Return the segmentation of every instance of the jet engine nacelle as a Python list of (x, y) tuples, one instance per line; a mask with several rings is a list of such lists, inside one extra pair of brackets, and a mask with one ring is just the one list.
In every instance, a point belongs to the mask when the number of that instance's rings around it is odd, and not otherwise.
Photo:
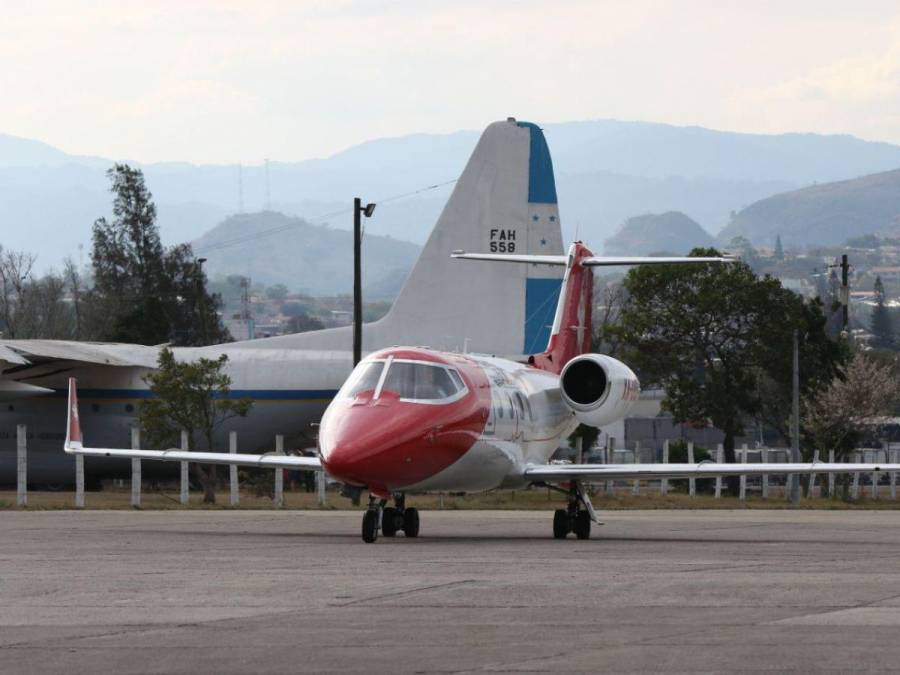
[(628, 366), (621, 362), (608, 356), (599, 354), (585, 354), (572, 359), (565, 365), (560, 374), (560, 388), (564, 401), (573, 411), (579, 422), (596, 428), (608, 424), (625, 416), (639, 397), (640, 387), (638, 379)]

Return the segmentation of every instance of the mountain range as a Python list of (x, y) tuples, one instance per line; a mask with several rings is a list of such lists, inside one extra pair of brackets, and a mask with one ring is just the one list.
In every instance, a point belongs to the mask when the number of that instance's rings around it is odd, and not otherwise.
[(780, 236), (784, 247), (802, 248), (812, 245), (828, 246), (842, 244), (849, 238), (877, 233), (895, 235), (900, 231), (900, 170), (893, 170), (842, 181), (821, 184), (779, 194), (760, 200), (737, 213), (719, 235), (719, 241), (726, 243), (736, 236), (744, 236), (756, 245), (774, 246), (776, 238)]
[[(564, 237), (580, 237), (597, 249), (632, 215), (680, 211), (711, 233), (766, 229), (760, 219), (749, 220), (757, 203), (772, 196), (900, 168), (900, 146), (863, 140), (849, 136), (805, 134), (757, 135), (639, 122), (596, 120), (548, 124), (544, 128), (554, 161)], [(160, 230), (166, 244), (195, 240), (234, 213), (273, 211), (300, 217), (308, 224), (348, 230), (351, 223), (350, 203), (355, 195), (380, 204), (374, 218), (367, 222), (368, 234), (423, 244), (481, 132), (460, 131), (446, 134), (419, 134), (368, 141), (322, 159), (243, 166), (197, 165), (174, 162), (141, 165), (158, 207)], [(77, 258), (82, 244), (86, 262), (92, 221), (110, 213), (110, 199), (105, 171), (112, 163), (111, 159), (71, 155), (38, 141), (0, 135), (0, 245), (38, 253), (38, 267), (58, 266), (65, 255)], [(279, 247), (278, 237), (271, 237), (271, 253)]]
[[(301, 218), (268, 211), (230, 216), (193, 242), (194, 249), (207, 255), (205, 270), (211, 279), (236, 274), (247, 276), (265, 285), (283, 284), (292, 290), (315, 296), (346, 294), (352, 289), (352, 231), (309, 223)], [(420, 252), (419, 245), (365, 232), (363, 239), (363, 283), (368, 300), (395, 298)], [(240, 245), (225, 245), (236, 240)]]

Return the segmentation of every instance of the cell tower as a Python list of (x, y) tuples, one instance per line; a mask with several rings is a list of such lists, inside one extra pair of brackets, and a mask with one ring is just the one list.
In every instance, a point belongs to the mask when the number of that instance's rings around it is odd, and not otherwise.
[(265, 206), (267, 211), (271, 211), (270, 187), (270, 183), (269, 164), (270, 160), (267, 158), (264, 159), (265, 167)]

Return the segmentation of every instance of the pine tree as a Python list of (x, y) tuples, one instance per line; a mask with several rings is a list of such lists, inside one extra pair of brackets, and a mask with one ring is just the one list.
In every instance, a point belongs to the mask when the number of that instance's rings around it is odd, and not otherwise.
[(883, 348), (891, 348), (894, 343), (894, 334), (892, 322), (889, 311), (885, 305), (885, 292), (883, 282), (877, 275), (873, 289), (876, 295), (876, 305), (872, 313), (870, 329), (876, 340), (876, 346)]
[(95, 285), (92, 298), (100, 327), (96, 334), (101, 339), (152, 345), (167, 342), (183, 345), (198, 345), (224, 341), (226, 334), (217, 317), (219, 299), (206, 291), (206, 279), (189, 245), (180, 245), (167, 250), (162, 245), (156, 220), (156, 208), (141, 171), (124, 164), (116, 164), (107, 172), (114, 196), (112, 221), (102, 217), (94, 222), (92, 260)]
[(776, 238), (774, 253), (774, 258), (778, 261), (784, 261), (784, 251), (780, 235), (779, 233)]

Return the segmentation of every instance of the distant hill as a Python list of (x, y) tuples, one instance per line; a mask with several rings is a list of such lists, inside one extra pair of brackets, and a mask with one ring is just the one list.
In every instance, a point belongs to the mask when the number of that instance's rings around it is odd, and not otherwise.
[(671, 211), (660, 214), (647, 214), (630, 218), (624, 222), (618, 231), (604, 243), (604, 252), (609, 255), (644, 255), (661, 252), (685, 254), (696, 247), (708, 247), (716, 244), (714, 238), (696, 222), (681, 212)]
[(54, 147), (40, 141), (0, 133), (0, 168), (19, 167), (56, 167), (69, 164), (80, 164), (88, 166), (105, 166), (110, 163), (102, 158), (70, 155)]
[(759, 201), (737, 213), (728, 225), (719, 235), (719, 241), (726, 242), (736, 236), (744, 236), (756, 245), (772, 246), (779, 234), (785, 247), (803, 247), (811, 245), (837, 245), (852, 237), (895, 229), (900, 212), (900, 169), (847, 180), (817, 185), (776, 195)]
[[(352, 235), (350, 231), (311, 224), (301, 218), (268, 211), (229, 217), (193, 242), (195, 252), (208, 258), (205, 266), (210, 279), (235, 274), (249, 276), (255, 281), (269, 285), (281, 283), (291, 290), (316, 295), (334, 295), (352, 292)], [(395, 297), (420, 251), (419, 245), (382, 236), (366, 233), (363, 240), (363, 284), (369, 300)], [(236, 241), (240, 243), (228, 246), (222, 244)]]
[[(900, 147), (851, 137), (808, 134), (757, 135), (639, 122), (593, 120), (544, 125), (556, 172), (562, 224), (566, 240), (577, 234), (597, 247), (626, 219), (639, 213), (680, 211), (713, 233), (729, 222), (731, 215), (761, 199), (818, 182), (841, 180), (900, 167)], [(458, 177), (481, 132), (467, 130), (444, 134), (419, 134), (367, 141), (326, 158), (292, 162), (272, 160), (269, 167), (271, 210), (344, 229), (351, 227), (350, 205), (355, 195), (380, 203), (374, 217), (367, 222), (368, 232), (423, 244), (454, 186), (447, 183)], [(110, 213), (110, 197), (104, 172), (114, 160), (74, 156), (37, 141), (0, 135), (0, 245), (36, 252), (40, 268), (58, 265), (66, 254), (77, 258), (79, 243), (89, 250), (91, 222)], [(261, 164), (239, 167), (168, 162), (141, 166), (158, 207), (160, 231), (166, 244), (194, 240), (236, 211), (254, 212), (266, 209), (265, 169)]]

